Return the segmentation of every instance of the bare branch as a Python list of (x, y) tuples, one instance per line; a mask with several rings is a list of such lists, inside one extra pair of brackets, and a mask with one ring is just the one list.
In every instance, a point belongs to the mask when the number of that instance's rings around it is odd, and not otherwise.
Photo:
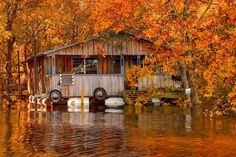
[(211, 0), (207, 7), (203, 13), (198, 20), (199, 20), (199, 21), (203, 19), (205, 15), (210, 8), (213, 2), (213, 0)]
[[(204, 0), (196, 0), (201, 2), (203, 3), (208, 4), (209, 4), (209, 2)], [(218, 3), (216, 3), (212, 2), (212, 5), (218, 5)]]
[(185, 0), (184, 3), (184, 7), (183, 14), (186, 15), (187, 15), (188, 7), (190, 0)]

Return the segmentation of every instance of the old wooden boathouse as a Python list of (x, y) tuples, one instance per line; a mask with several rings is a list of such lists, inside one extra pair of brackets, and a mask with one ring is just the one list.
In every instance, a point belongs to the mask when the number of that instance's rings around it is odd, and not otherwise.
[[(141, 64), (145, 56), (149, 54), (147, 46), (148, 47), (153, 44), (150, 40), (135, 37), (135, 35), (130, 33), (122, 32), (110, 37), (98, 36), (79, 43), (75, 43), (70, 45), (64, 46), (40, 53), (36, 55), (37, 60), (36, 69), (36, 77), (34, 77), (34, 57), (27, 60), (28, 74), (28, 91), (31, 95), (35, 91), (39, 94), (46, 93), (54, 103), (60, 101), (62, 97), (64, 98), (79, 97), (82, 89), (84, 92), (84, 96), (91, 97), (95, 96), (99, 100), (114, 96), (122, 96), (122, 92), (125, 90), (130, 89), (125, 78), (125, 70), (132, 67), (132, 66)], [(154, 76), (153, 80), (149, 80), (139, 81), (139, 90), (147, 87), (150, 83), (154, 84), (157, 88), (161, 87), (172, 86), (173, 82), (169, 75), (161, 74)], [(37, 82), (36, 88), (34, 84), (34, 78)]]

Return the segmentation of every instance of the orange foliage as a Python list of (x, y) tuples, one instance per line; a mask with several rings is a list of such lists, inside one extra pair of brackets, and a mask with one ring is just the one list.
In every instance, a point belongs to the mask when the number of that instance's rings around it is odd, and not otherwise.
[[(124, 30), (132, 31), (140, 36), (147, 37), (153, 40), (156, 46), (152, 51), (152, 55), (146, 61), (152, 65), (162, 63), (164, 72), (174, 73), (178, 72), (180, 64), (185, 64), (189, 70), (194, 73), (193, 81), (197, 84), (199, 93), (204, 96), (208, 96), (220, 99), (227, 98), (228, 103), (234, 103), (236, 100), (231, 98), (235, 96), (235, 73), (236, 61), (235, 57), (236, 45), (236, 2), (232, 0), (192, 1), (185, 5), (183, 0), (172, 0), (168, 1), (158, 0), (138, 0), (132, 1), (110, 0), (104, 1), (97, 1), (97, 6), (90, 18), (97, 22), (95, 26), (95, 32), (101, 32), (111, 30), (117, 31)], [(141, 76), (141, 68), (136, 67), (129, 71), (128, 76), (136, 80), (136, 75)], [(148, 69), (142, 71), (146, 74)], [(148, 73), (152, 73), (151, 67), (150, 70)], [(129, 77), (128, 79), (132, 81)], [(137, 84), (132, 85), (137, 86)]]
[[(7, 9), (11, 10), (14, 5), (9, 8), (5, 7), (8, 5), (5, 0), (0, 2), (0, 10), (2, 14), (0, 16), (0, 44), (1, 57), (6, 51), (6, 39), (14, 35), (16, 39), (14, 48), (20, 47), (22, 51), (28, 52), (20, 55), (26, 59), (32, 54), (33, 42), (36, 38), (40, 43), (40, 50), (49, 49), (53, 47), (74, 42), (79, 40), (83, 40), (93, 35), (96, 35), (111, 31), (117, 32), (124, 30), (132, 32), (136, 34), (140, 37), (145, 37), (150, 39), (154, 42), (155, 47), (150, 49), (152, 54), (145, 61), (147, 66), (142, 67), (134, 67), (133, 70), (128, 70), (128, 80), (135, 82), (138, 77), (143, 77), (152, 74), (155, 66), (163, 67), (162, 71), (170, 73), (178, 73), (180, 64), (186, 64), (188, 72), (193, 72), (193, 80), (188, 80), (197, 83), (199, 93), (203, 96), (207, 96), (222, 100), (227, 98), (227, 103), (231, 104), (235, 104), (235, 100), (236, 46), (236, 4), (235, 0), (212, 0), (206, 1), (198, 0), (189, 2), (182, 0), (126, 0), (70, 0), (62, 2), (58, 0), (49, 1), (23, 0), (19, 1), (11, 1), (19, 8), (11, 31), (6, 30)], [(135, 83), (131, 86), (138, 86)]]

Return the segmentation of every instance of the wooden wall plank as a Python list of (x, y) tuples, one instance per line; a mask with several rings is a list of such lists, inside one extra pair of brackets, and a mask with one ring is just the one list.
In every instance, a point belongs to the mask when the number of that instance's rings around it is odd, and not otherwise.
[(146, 78), (145, 79), (141, 81), (140, 79), (139, 82), (139, 89), (144, 89), (148, 87), (153, 86), (156, 88), (162, 88), (174, 86), (175, 83), (174, 82), (171, 78), (172, 77), (165, 75), (163, 75), (159, 74), (161, 75), (156, 75), (152, 78), (154, 79), (150, 79)]
[[(104, 51), (105, 51), (104, 55), (119, 55), (123, 54), (128, 55), (143, 55), (147, 54), (145, 50), (145, 42), (140, 41), (136, 39), (129, 39), (131, 40), (123, 41), (118, 41), (120, 42), (113, 40), (114, 41), (109, 41), (105, 44), (104, 45)], [(99, 41), (91, 40), (93, 41), (89, 41), (82, 44), (77, 45), (60, 50), (59, 50), (53, 53), (55, 54), (62, 55), (94, 55), (98, 54), (98, 48), (97, 44), (99, 44)]]
[(93, 93), (96, 88), (100, 87), (104, 88), (107, 92), (108, 95), (117, 95), (124, 90), (124, 77), (120, 75), (95, 75), (91, 74), (93, 75), (74, 75), (74, 85), (70, 86), (62, 86), (58, 85), (59, 77), (60, 79), (59, 75), (52, 76), (51, 81), (53, 83), (50, 83), (51, 85), (50, 89), (47, 90), (50, 91), (54, 89), (60, 90), (63, 96), (69, 97), (80, 96), (80, 93), (81, 89), (84, 89), (85, 96), (93, 96)]

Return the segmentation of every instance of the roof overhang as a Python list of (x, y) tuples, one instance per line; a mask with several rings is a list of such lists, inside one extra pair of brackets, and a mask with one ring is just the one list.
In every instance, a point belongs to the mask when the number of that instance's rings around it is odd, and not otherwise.
[[(55, 52), (68, 48), (82, 44), (86, 42), (87, 42), (98, 39), (103, 36), (101, 34), (100, 36), (92, 37), (82, 42), (79, 42), (68, 45), (63, 46), (53, 49), (43, 52), (40, 53), (36, 55), (36, 57), (37, 59), (41, 57), (46, 55), (53, 54)], [(135, 37), (137, 36), (133, 33), (125, 31), (121, 31), (120, 34), (121, 32), (127, 34), (131, 36)], [(148, 39), (144, 38), (140, 37), (142, 38), (139, 37), (138, 39), (146, 41), (150, 43), (154, 43), (154, 42)], [(34, 56), (28, 59), (21, 63), (29, 62), (33, 60)]]

